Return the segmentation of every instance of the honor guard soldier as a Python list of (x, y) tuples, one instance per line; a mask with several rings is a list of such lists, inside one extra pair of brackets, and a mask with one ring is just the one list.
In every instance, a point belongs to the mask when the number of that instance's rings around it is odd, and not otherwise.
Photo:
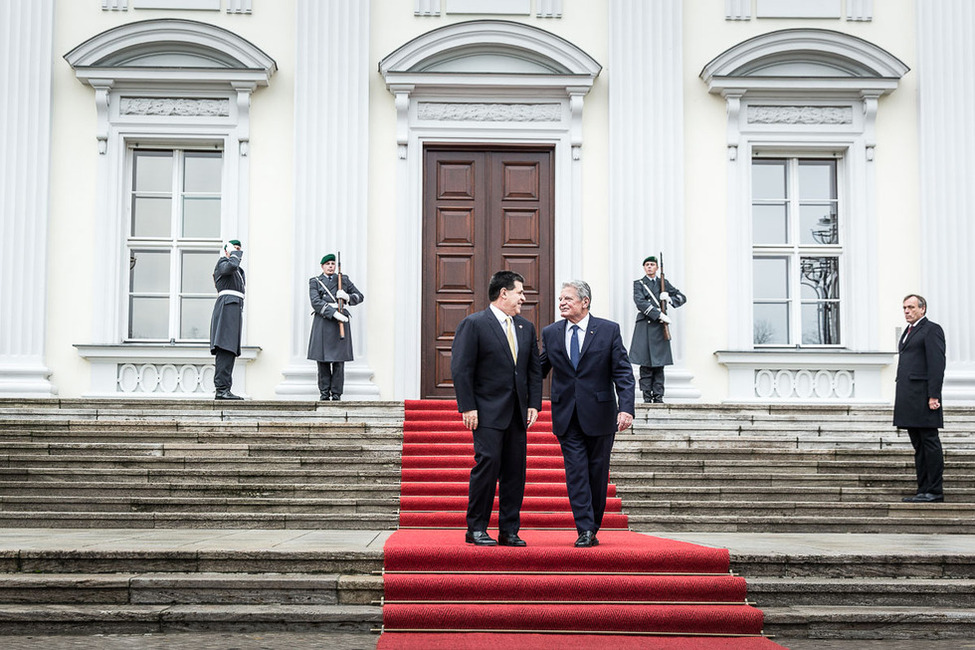
[(316, 361), (320, 401), (340, 400), (344, 386), (344, 362), (353, 360), (353, 348), (351, 328), (346, 326), (349, 321), (350, 314), (346, 307), (363, 303), (364, 297), (349, 278), (341, 273), (341, 267), (337, 268), (336, 255), (329, 252), (321, 260), (322, 274), (309, 279), (309, 293), (313, 318), (307, 358)]
[(240, 346), (242, 330), (242, 313), (244, 300), (245, 280), (244, 271), (240, 266), (243, 254), (240, 240), (229, 240), (224, 246), (213, 273), (214, 283), (217, 290), (217, 297), (212, 313), (210, 333), (210, 351), (215, 357), (215, 400), (237, 400), (244, 399), (231, 392), (233, 370), (236, 358), (241, 354)]
[(630, 361), (640, 366), (639, 386), (645, 403), (662, 403), (665, 385), (664, 366), (673, 364), (668, 324), (672, 321), (667, 314), (670, 306), (679, 307), (686, 302), (686, 296), (664, 278), (662, 272), (658, 278), (658, 260), (656, 256), (647, 256), (643, 263), (645, 276), (633, 282), (633, 299), (638, 312), (629, 352)]

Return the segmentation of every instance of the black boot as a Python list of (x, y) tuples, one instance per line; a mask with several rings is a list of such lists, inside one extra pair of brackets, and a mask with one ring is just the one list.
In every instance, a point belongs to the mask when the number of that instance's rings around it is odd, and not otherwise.
[(332, 395), (331, 393), (331, 400), (334, 401), (340, 401), (341, 397), (341, 394), (337, 394), (333, 393)]
[(645, 391), (643, 393), (643, 402), (646, 403), (652, 403), (654, 395), (651, 392)]
[(215, 400), (243, 400), (243, 398), (232, 393), (229, 388), (225, 389), (220, 389), (216, 390), (215, 396)]
[(319, 401), (329, 401), (330, 397), (328, 393), (322, 393), (321, 392)]

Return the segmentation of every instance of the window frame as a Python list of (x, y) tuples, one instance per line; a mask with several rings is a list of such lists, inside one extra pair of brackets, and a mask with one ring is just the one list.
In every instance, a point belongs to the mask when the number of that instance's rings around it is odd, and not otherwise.
[[(751, 240), (750, 276), (754, 284), (754, 264), (757, 259), (788, 258), (787, 295), (785, 299), (761, 299), (751, 296), (752, 328), (754, 332), (754, 312), (756, 304), (787, 304), (788, 322), (787, 340), (783, 343), (758, 343), (752, 338), (752, 349), (845, 349), (845, 337), (848, 327), (845, 321), (848, 311), (846, 304), (847, 287), (846, 258), (847, 224), (851, 216), (847, 208), (846, 153), (833, 149), (764, 147), (751, 153), (748, 175), (748, 188), (749, 216), (757, 201), (768, 201), (770, 205), (775, 199), (756, 199), (752, 184), (755, 161), (785, 161), (786, 173), (786, 196), (787, 242), (777, 244), (756, 244), (754, 240), (754, 222), (750, 217), (748, 230)], [(801, 239), (801, 211), (803, 200), (799, 188), (799, 169), (803, 161), (818, 161), (835, 162), (835, 208), (837, 223), (837, 244), (802, 244)], [(801, 265), (802, 258), (827, 257), (837, 259), (837, 274), (839, 278), (838, 299), (810, 299), (802, 297)], [(834, 303), (839, 305), (839, 343), (803, 343), (803, 305), (822, 302)]]

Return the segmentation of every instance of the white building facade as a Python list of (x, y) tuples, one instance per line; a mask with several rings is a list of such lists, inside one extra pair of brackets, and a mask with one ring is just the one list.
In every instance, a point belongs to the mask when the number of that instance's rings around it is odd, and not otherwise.
[(314, 363), (305, 358), (311, 320), (307, 286), (325, 252), (341, 252), (344, 271), (365, 295), (350, 324), (357, 359), (346, 368), (346, 399), (394, 400), (449, 396), (449, 342), (459, 318), (486, 305), (486, 280), (499, 267), (523, 272), (529, 297), (525, 313), (543, 326), (556, 318), (554, 298), (562, 281), (582, 277), (594, 287), (593, 313), (619, 321), (628, 337), (636, 315), (631, 293), (645, 256), (663, 252), (666, 275), (689, 299), (673, 316), (675, 365), (667, 369), (667, 401), (876, 404), (891, 402), (903, 295), (920, 292), (948, 337), (945, 404), (975, 403), (975, 336), (968, 325), (972, 284), (961, 263), (975, 247), (975, 230), (966, 214), (975, 197), (975, 132), (969, 127), (972, 102), (964, 87), (975, 71), (966, 43), (975, 29), (975, 8), (966, 0), (600, 0), (87, 0), (12, 0), (0, 6), (3, 92), (0, 108), (0, 396), (211, 398), (213, 369), (207, 338), (214, 294), (211, 273), (223, 240), (242, 239), (247, 280), (243, 352), (235, 370), (234, 390), (255, 399), (317, 398)]

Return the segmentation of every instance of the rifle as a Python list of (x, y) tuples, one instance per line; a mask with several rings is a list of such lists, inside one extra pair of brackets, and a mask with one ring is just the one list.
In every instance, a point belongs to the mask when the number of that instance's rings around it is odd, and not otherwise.
[[(665, 281), (665, 277), (663, 268), (663, 256), (661, 251), (658, 256), (659, 261), (658, 265), (660, 277), (660, 288), (661, 292), (667, 292)], [(663, 331), (665, 340), (671, 340), (671, 335), (668, 323), (663, 323)], [(668, 301), (660, 301), (660, 310), (662, 314), (667, 315), (667, 305)]]
[[(337, 271), (338, 277), (337, 282), (338, 290), (341, 291), (342, 287), (341, 254), (338, 250), (336, 259), (337, 265)], [(339, 324), (339, 335), (340, 339), (345, 339), (345, 332), (344, 323), (340, 321)], [(337, 298), (338, 311), (342, 312), (344, 308), (344, 300), (340, 298)]]

